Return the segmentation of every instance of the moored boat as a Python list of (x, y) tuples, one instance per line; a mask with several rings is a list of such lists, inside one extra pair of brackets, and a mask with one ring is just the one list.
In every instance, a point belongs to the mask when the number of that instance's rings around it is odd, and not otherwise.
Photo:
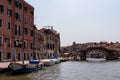
[(68, 58), (61, 57), (60, 59), (59, 57), (61, 63), (62, 62), (68, 61)]
[(52, 57), (51, 55), (50, 60), (55, 61), (56, 64), (60, 63), (60, 59), (57, 58), (53, 56)]
[(42, 64), (43, 62), (45, 66), (50, 66), (55, 65), (55, 61), (54, 61), (50, 59), (45, 59), (41, 60)]
[(26, 73), (38, 70), (45, 68), (44, 67), (43, 63), (41, 63), (37, 60), (33, 60), (29, 61), (29, 64), (24, 64), (20, 63), (12, 62), (8, 65), (8, 69), (9, 67), (13, 72), (18, 73)]

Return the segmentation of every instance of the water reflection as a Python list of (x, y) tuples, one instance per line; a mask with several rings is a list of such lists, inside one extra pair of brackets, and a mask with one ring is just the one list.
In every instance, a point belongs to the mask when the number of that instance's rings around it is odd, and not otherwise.
[(58, 77), (60, 73), (60, 68), (59, 64), (55, 64), (57, 65), (46, 67), (44, 68), (46, 69), (38, 71), (30, 74), (29, 76), (32, 77), (32, 80), (56, 80)]
[(30, 74), (29, 77), (30, 77), (34, 80), (120, 80), (120, 69), (119, 71), (120, 67), (120, 62), (119, 60), (115, 61), (98, 61), (100, 60), (94, 61), (95, 60), (91, 61), (87, 60), (87, 61), (78, 62), (74, 61), (70, 61), (58, 64), (54, 66), (48, 67), (44, 70), (41, 71), (41, 70)]

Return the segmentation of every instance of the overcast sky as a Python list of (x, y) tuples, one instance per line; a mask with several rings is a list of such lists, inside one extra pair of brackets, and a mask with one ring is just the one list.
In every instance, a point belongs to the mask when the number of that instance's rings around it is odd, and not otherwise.
[(98, 42), (103, 41), (114, 42), (119, 41), (120, 43), (120, 0), (24, 0), (26, 1), (32, 5), (35, 9), (35, 24), (39, 30), (41, 28), (44, 26), (48, 26), (49, 25), (54, 26), (54, 29), (58, 31), (60, 33), (61, 41), (61, 45), (64, 46), (71, 45), (73, 41), (76, 41), (77, 43), (92, 42)]

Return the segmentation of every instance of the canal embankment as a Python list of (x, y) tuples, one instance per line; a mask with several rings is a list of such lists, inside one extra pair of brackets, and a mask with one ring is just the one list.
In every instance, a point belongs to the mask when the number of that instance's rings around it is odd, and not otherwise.
[[(9, 66), (10, 62), (0, 62), (0, 72), (5, 72), (11, 70), (9, 69), (8, 68), (8, 64)], [(48, 63), (52, 64), (49, 62), (49, 59), (44, 60), (46, 59), (42, 59), (39, 61), (43, 63), (44, 64), (47, 60), (47, 64)], [(29, 64), (29, 60), (27, 60), (23, 62), (25, 63), (23, 64)], [(60, 62), (66, 61), (68, 60), (60, 59)], [(21, 63), (22, 65), (22, 61), (14, 61), (17, 63)], [(50, 61), (51, 61), (51, 60), (50, 59)], [(52, 62), (53, 62), (53, 61), (52, 60)], [(55, 62), (54, 63), (55, 65)]]
[[(0, 62), (0, 72), (6, 71), (9, 70), (8, 68), (8, 64), (9, 66), (10, 62)], [(22, 63), (22, 61), (15, 61), (18, 63)], [(24, 61), (26, 65), (29, 61)]]

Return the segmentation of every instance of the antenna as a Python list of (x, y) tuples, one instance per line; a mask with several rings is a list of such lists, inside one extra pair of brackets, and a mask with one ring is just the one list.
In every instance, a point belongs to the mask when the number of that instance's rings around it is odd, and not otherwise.
[(53, 30), (53, 26), (51, 26), (51, 30)]

